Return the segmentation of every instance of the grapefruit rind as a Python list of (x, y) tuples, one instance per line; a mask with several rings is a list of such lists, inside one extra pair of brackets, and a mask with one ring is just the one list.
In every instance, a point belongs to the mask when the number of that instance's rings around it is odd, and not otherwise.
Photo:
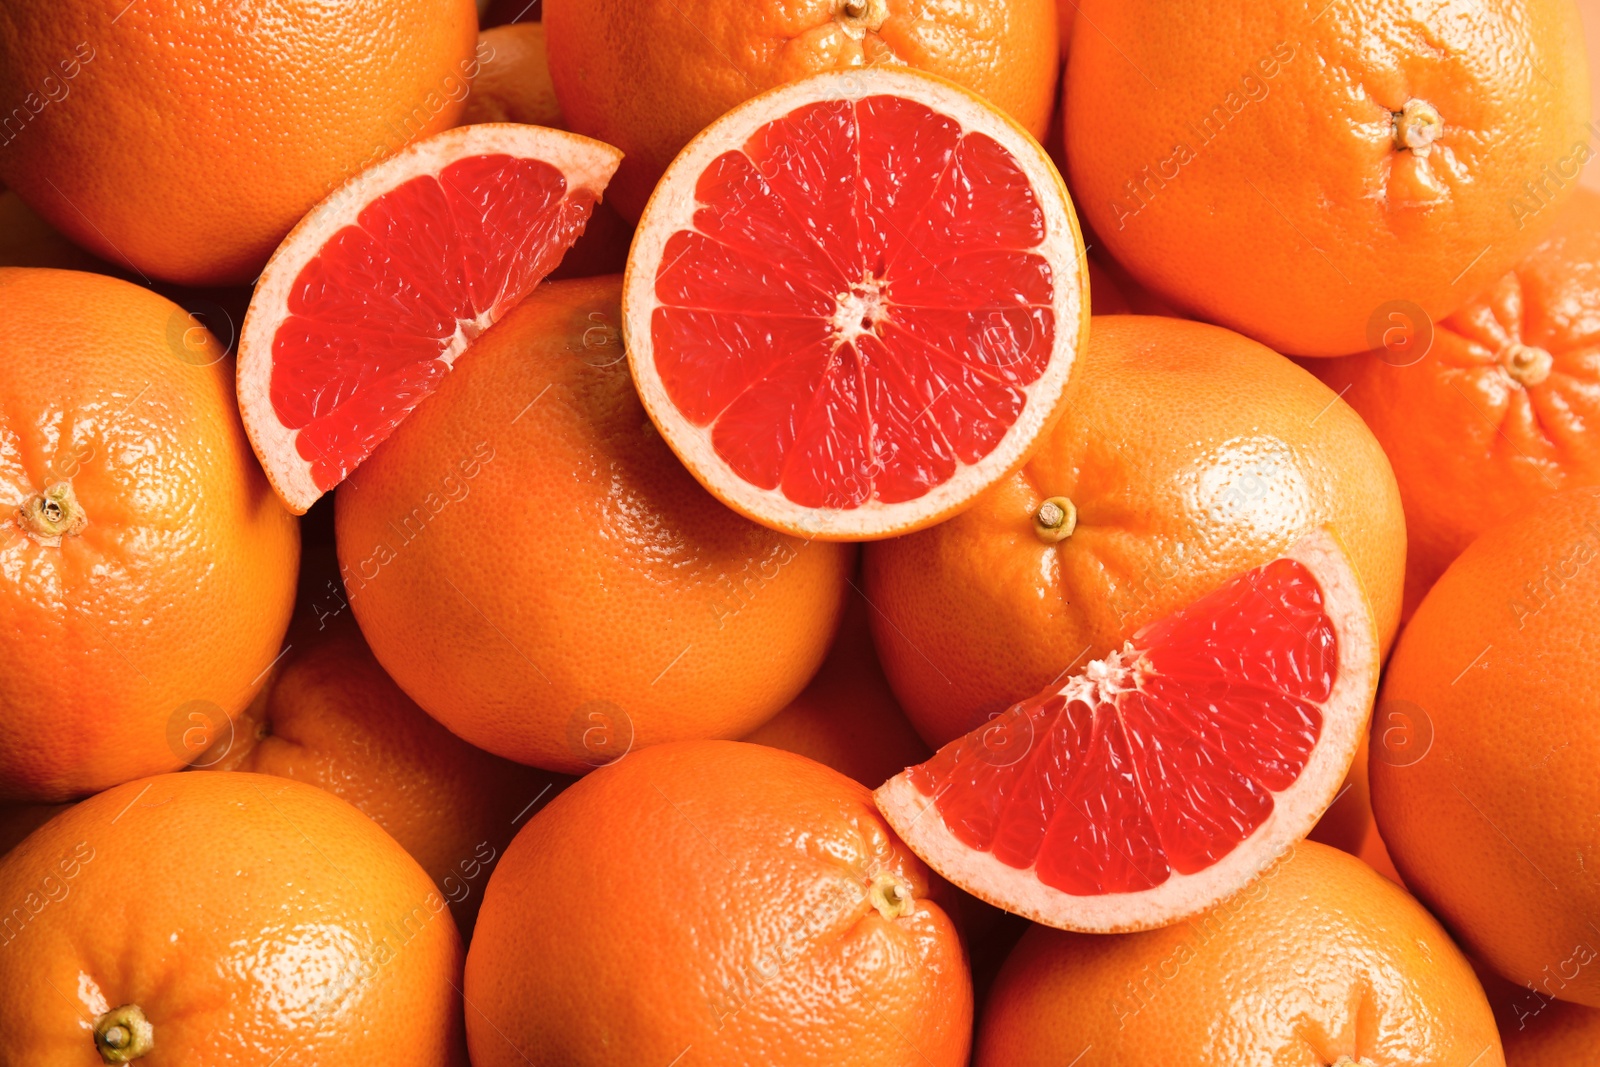
[[(623, 291), (623, 335), (635, 383), (646, 409), (664, 439), (694, 476), (725, 504), (746, 517), (781, 532), (825, 540), (871, 541), (916, 531), (948, 518), (1025, 461), (1062, 407), (1073, 363), (1089, 333), (1088, 273), (1081, 231), (1064, 182), (1045, 151), (1025, 129), (966, 88), (913, 68), (875, 68), (826, 72), (773, 89), (738, 106), (705, 129), (680, 152), (645, 206), (628, 260)], [(964, 131), (984, 133), (1006, 149), (1028, 178), (1046, 219), (1047, 239), (1033, 249), (1049, 261), (1056, 273), (1052, 305), (1056, 326), (1050, 362), (1044, 373), (1026, 389), (1029, 401), (996, 447), (976, 464), (961, 464), (953, 477), (912, 501), (886, 504), (872, 498), (851, 509), (811, 508), (789, 501), (781, 491), (763, 489), (745, 480), (714, 450), (711, 425), (697, 426), (681, 413), (667, 391), (656, 366), (651, 324), (658, 302), (654, 288), (668, 240), (678, 231), (694, 228), (697, 182), (714, 159), (744, 144), (755, 131), (805, 105), (832, 100), (854, 101), (881, 95), (904, 97), (957, 120)]]
[(1339, 643), (1340, 666), (1328, 699), (1322, 705), (1324, 729), (1302, 773), (1288, 789), (1274, 794), (1274, 811), (1256, 830), (1213, 866), (1189, 876), (1174, 871), (1162, 885), (1138, 892), (1079, 897), (1047, 886), (1028, 869), (1015, 868), (959, 840), (945, 825), (934, 800), (912, 784), (909, 769), (889, 780), (874, 793), (879, 810), (908, 846), (946, 880), (996, 907), (1058, 929), (1094, 933), (1124, 933), (1170, 925), (1207, 910), (1255, 880), (1269, 865), (1306, 836), (1336, 797), (1367, 728), (1378, 678), (1379, 656), (1375, 624), (1359, 580), (1334, 536), (1322, 530), (1299, 541), (1283, 555), (1304, 565), (1318, 581)]
[[(487, 154), (536, 159), (562, 171), (569, 191), (589, 190), (598, 200), (623, 156), (620, 150), (600, 141), (567, 132), (513, 123), (488, 123), (451, 129), (417, 142), (351, 178), (311, 210), (280, 244), (259, 277), (240, 335), (238, 366), (238, 398), (245, 429), (272, 487), (290, 510), (301, 515), (325, 492), (313, 480), (311, 463), (298, 454), (295, 430), (281, 423), (270, 399), (273, 341), (278, 327), (288, 315), (289, 294), (305, 266), (324, 249), (330, 238), (345, 226), (353, 225), (367, 205), (416, 177), (437, 174), (454, 161)], [(510, 309), (499, 303), (464, 324), (437, 358), (450, 366), (472, 340)]]

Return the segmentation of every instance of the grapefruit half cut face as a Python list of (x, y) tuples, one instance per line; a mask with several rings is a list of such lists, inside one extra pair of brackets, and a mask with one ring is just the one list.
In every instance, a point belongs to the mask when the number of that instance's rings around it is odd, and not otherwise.
[(775, 529), (823, 539), (866, 540), (909, 532), (949, 517), (1026, 458), (1057, 409), (1087, 329), (1087, 277), (1080, 231), (1062, 180), (1036, 141), (979, 97), (939, 79), (902, 67), (822, 73), (749, 100), (707, 128), (674, 161), (645, 209), (630, 254), (624, 292), (624, 335), (640, 397), (665, 439), (703, 485), (734, 509)]
[(1377, 638), (1369, 607), (1346, 557), (1332, 536), (1322, 531), (1299, 541), (1285, 556), (1246, 573), (1173, 615), (1142, 628), (1123, 648), (1016, 706), (879, 787), (879, 808), (914, 851), (948, 880), (992, 904), (1055, 928), (1093, 932), (1122, 932), (1168, 925), (1205, 910), (1240, 889), (1307, 833), (1336, 796), (1368, 721), (1378, 674)]
[(292, 510), (302, 514), (323, 493), (339, 483), (434, 389), (463, 350), (552, 270), (582, 231), (622, 155), (599, 141), (539, 127), (498, 123), (454, 128), (423, 140), (355, 176), (311, 211), (278, 247), (257, 284), (241, 334), (238, 369), (239, 402), (246, 430), (274, 488)]

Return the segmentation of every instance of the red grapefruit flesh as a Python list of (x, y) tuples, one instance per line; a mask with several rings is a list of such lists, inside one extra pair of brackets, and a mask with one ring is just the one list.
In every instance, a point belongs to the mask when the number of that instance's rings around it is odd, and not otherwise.
[(1317, 532), (1296, 544), (1286, 556), (1246, 573), (1173, 615), (1142, 628), (1122, 649), (1006, 712), (879, 787), (877, 805), (913, 850), (948, 880), (990, 903), (1057, 928), (1095, 932), (1131, 931), (1166, 925), (1200, 912), (1240, 889), (1308, 832), (1336, 795), (1368, 722), (1379, 667), (1372, 615), (1352, 569), (1332, 535)]
[(624, 294), (624, 336), (641, 398), (664, 437), (698, 479), (729, 506), (775, 529), (826, 539), (864, 540), (908, 532), (949, 517), (1024, 459), (1056, 411), (1087, 328), (1087, 277), (1081, 236), (1066, 189), (1042, 148), (1005, 116), (965, 89), (904, 67), (822, 73), (749, 100), (703, 131), (674, 161), (646, 208), (630, 254)]
[(455, 128), (421, 141), (356, 176), (311, 211), (277, 249), (258, 282), (239, 341), (238, 389), (244, 425), (273, 486), (291, 509), (301, 514), (323, 493), (340, 482), (434, 389), (464, 349), (553, 269), (581, 231), (622, 156), (616, 149), (581, 136), (530, 126), (497, 123)]

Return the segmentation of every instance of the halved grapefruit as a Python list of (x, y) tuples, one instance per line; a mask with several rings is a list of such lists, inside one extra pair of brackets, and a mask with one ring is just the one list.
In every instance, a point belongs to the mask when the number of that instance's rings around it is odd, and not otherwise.
[(992, 904), (1060, 929), (1116, 933), (1167, 925), (1204, 910), (1241, 888), (1309, 831), (1335, 797), (1368, 723), (1379, 667), (1375, 625), (1355, 574), (1332, 534), (1320, 531), (1297, 542), (1285, 556), (1237, 577), (1185, 609), (1138, 631), (1125, 647), (1006, 712), (885, 783), (875, 794), (880, 810), (913, 850), (948, 880)]
[(622, 156), (617, 149), (586, 137), (532, 126), (497, 123), (454, 128), (418, 142), (353, 177), (311, 211), (279, 246), (258, 281), (240, 337), (238, 396), (246, 430), (273, 486), (291, 509), (300, 514), (358, 465), (440, 381), (463, 350), (552, 270), (580, 233)]
[(947, 518), (1024, 460), (1057, 410), (1088, 323), (1087, 275), (1081, 235), (1065, 186), (1044, 151), (1021, 127), (968, 90), (909, 68), (878, 67), (819, 74), (760, 95), (725, 115), (695, 138), (671, 165), (645, 209), (630, 253), (623, 299), (626, 348), (642, 400), (664, 438), (703, 485), (734, 509), (775, 529), (823, 539), (866, 540), (909, 532)]

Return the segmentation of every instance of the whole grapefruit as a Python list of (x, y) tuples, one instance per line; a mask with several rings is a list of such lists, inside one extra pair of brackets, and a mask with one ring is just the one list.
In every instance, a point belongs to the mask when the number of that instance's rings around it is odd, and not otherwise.
[(460, 996), (461, 944), (448, 909), (424, 871), (396, 842), (356, 809), (321, 789), (267, 775), (188, 772), (132, 781), (99, 794), (53, 819), (0, 861), (0, 897), (9, 909), (0, 930), (0, 1061), (8, 1064), (179, 1063), (270, 1063), (285, 1067), (372, 1067), (395, 1062), (395, 1040), (419, 1063), (465, 1067)]
[(232, 362), (205, 328), (179, 306), (135, 285), (98, 275), (47, 269), (0, 269), (0, 480), (0, 690), (0, 798), (63, 801), (137, 777), (177, 769), (187, 761), (182, 741), (191, 713), (222, 719), (238, 715), (254, 697), (277, 655), (294, 604), (299, 528), (269, 488), (245, 438), (233, 397)]
[(214, 751), (197, 756), (196, 766), (272, 774), (318, 786), (348, 801), (392, 835), (431, 877), (448, 903), (464, 936), (469, 936), (492, 867), (528, 816), (567, 784), (564, 778), (497, 758), (455, 737), (408, 698), (381, 669), (346, 611), (318, 631), (302, 634), (280, 664), (262, 699), (255, 702)]
[(1454, 561), (1424, 599), (1394, 649), (1375, 712), (1371, 768), (1372, 804), (1383, 841), (1406, 884), (1446, 923), (1469, 952), (1520, 985), (1556, 982), (1547, 994), (1600, 1008), (1600, 937), (1589, 924), (1600, 898), (1585, 861), (1600, 839), (1591, 811), (1600, 810), (1600, 788), (1591, 770), (1600, 756), (1600, 715), (1595, 714), (1594, 679), (1600, 656), (1593, 637), (1600, 625), (1600, 488), (1583, 488), (1548, 497), (1515, 519), (1487, 531)]
[(1368, 331), (1397, 306), (1441, 319), (1511, 267), (1551, 226), (1555, 205), (1571, 195), (1590, 150), (1588, 84), (1577, 5), (1568, 0), (1488, 0), (1463, 10), (1441, 0), (1397, 4), (1382, 0), (1203, 0), (1176, 8), (1165, 0), (1079, 0), (1080, 21), (1094, 31), (1077, 34), (1067, 70), (1063, 112), (1070, 181), (1091, 226), (1135, 277), (1178, 306), (1294, 355), (1337, 356), (1373, 348)]
[(764, 746), (714, 741), (662, 745), (633, 754), (578, 781), (522, 829), (492, 877), (465, 973), (469, 1042), (475, 1067), (510, 1067), (531, 1062), (591, 1067), (680, 1062), (731, 1067), (757, 1063), (785, 1067), (826, 1063), (834, 1067), (959, 1067), (967, 1063), (973, 995), (965, 955), (947, 906), (955, 895), (904, 848), (878, 815), (865, 788), (818, 763)]

